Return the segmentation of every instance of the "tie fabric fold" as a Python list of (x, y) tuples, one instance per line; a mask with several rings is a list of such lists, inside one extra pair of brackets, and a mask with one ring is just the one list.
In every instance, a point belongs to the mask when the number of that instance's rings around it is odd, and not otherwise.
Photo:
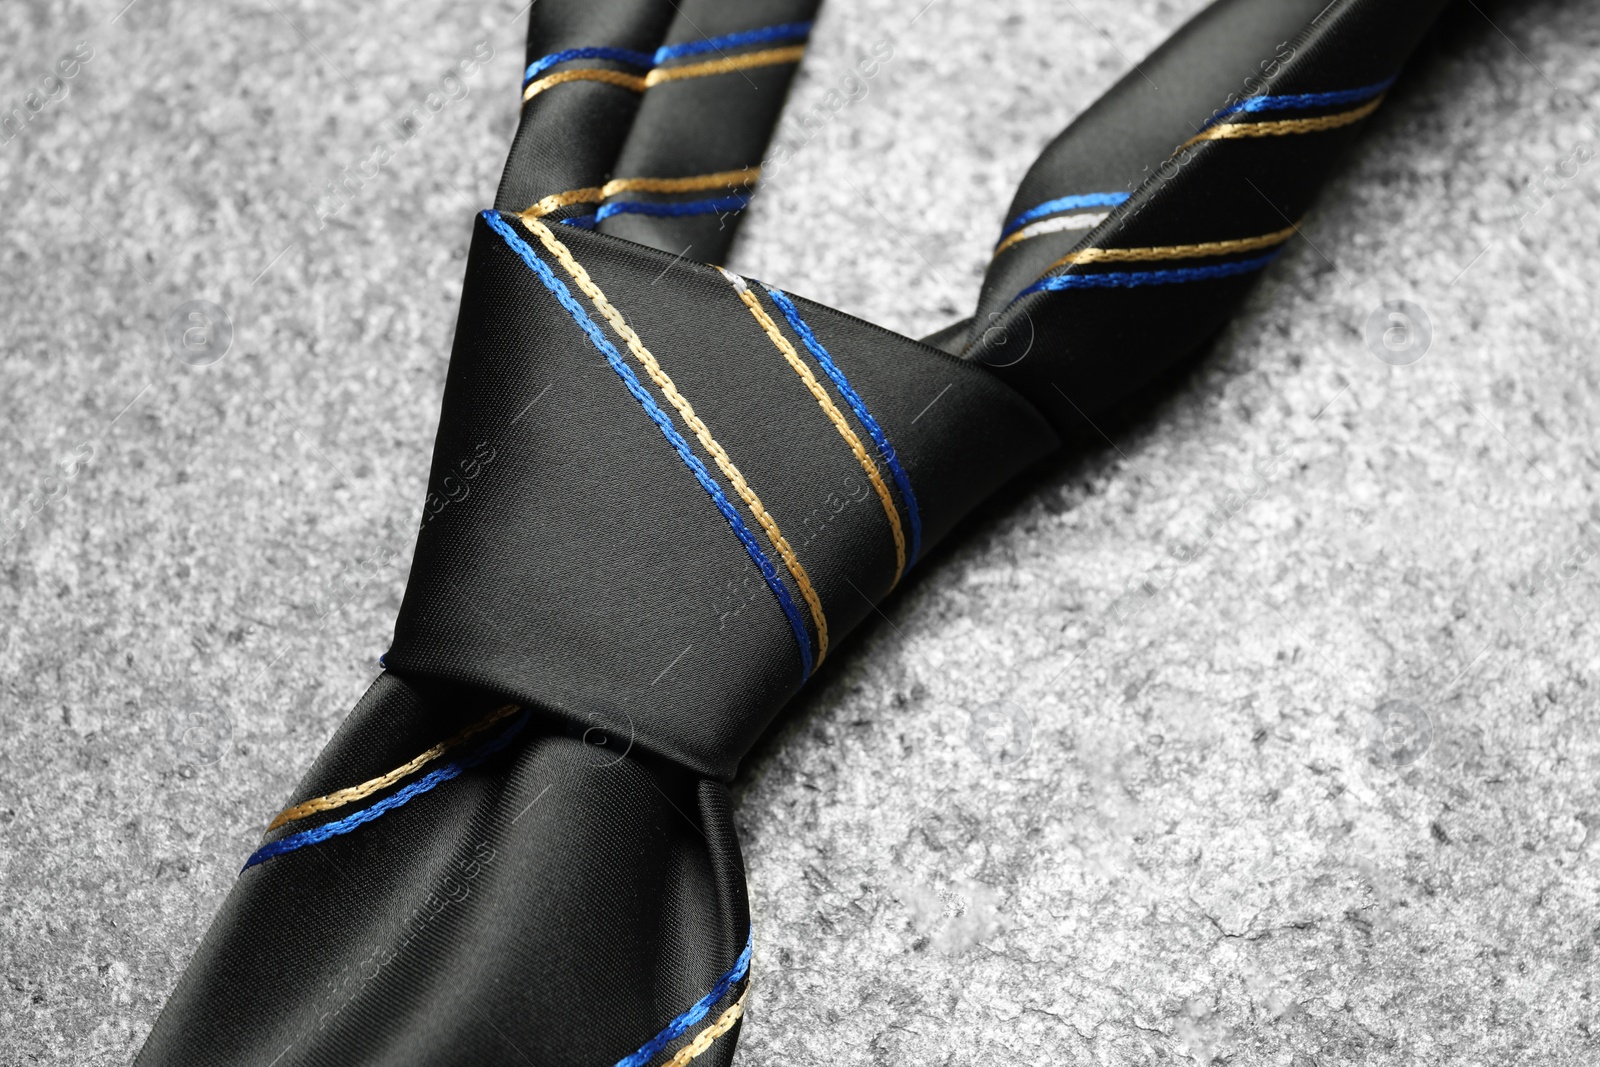
[(721, 268), (818, 10), (810, 0), (544, 0), (532, 7), (521, 119), (494, 206), (477, 215), (416, 557), (385, 667), (267, 828), (138, 1057), (146, 1067), (529, 1063), (640, 1067), (728, 1064), (761, 961), (726, 784), (760, 734), (840, 644), (988, 496), (1203, 345), (1290, 240), (1341, 150), (1382, 101), (1441, 0), (1220, 0), (1173, 36), (1048, 146), (996, 222), (996, 246), (973, 316), (919, 342)]

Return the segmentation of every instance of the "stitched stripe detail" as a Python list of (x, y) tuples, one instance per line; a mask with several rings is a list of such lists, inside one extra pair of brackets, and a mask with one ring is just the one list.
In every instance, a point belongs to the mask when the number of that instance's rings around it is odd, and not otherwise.
[(620, 62), (647, 70), (651, 68), (656, 61), (651, 54), (628, 49), (608, 47), (584, 47), (560, 51), (545, 56), (526, 67), (524, 79), (525, 85), (549, 68), (564, 62), (583, 59), (600, 59)]
[(769, 66), (798, 62), (803, 56), (806, 49), (805, 44), (766, 50), (739, 56), (674, 67), (653, 69), (645, 78), (645, 87), (650, 87), (669, 82), (723, 74)]
[(1088, 214), (1067, 215), (1048, 219), (1028, 225), (1004, 238), (995, 248), (993, 255), (997, 256), (1021, 241), (1050, 233), (1066, 231), (1091, 229), (1109, 217), (1109, 212), (1097, 212)]
[(1041, 279), (1018, 294), (1019, 298), (1035, 292), (1087, 288), (1121, 288), (1182, 283), (1240, 275), (1262, 269), (1280, 255), (1280, 249), (1257, 258), (1210, 266), (1150, 271), (1055, 275)]
[(730, 283), (741, 300), (785, 360), (796, 373), (851, 451), (872, 485), (888, 520), (896, 556), (896, 570), (889, 588), (893, 589), (905, 571), (907, 560), (905, 538), (897, 508), (875, 464), (831, 397), (761, 305), (743, 278), (719, 267), (719, 271)]
[(692, 1007), (674, 1019), (656, 1035), (634, 1052), (618, 1061), (614, 1067), (643, 1067), (668, 1044), (678, 1038), (707, 1015), (711, 1007), (721, 1000), (737, 982), (743, 979), (748, 972), (753, 946), (753, 928), (745, 945), (733, 966), (719, 978), (711, 990)]
[(1072, 195), (1047, 201), (1023, 212), (1007, 223), (1002, 232), (1002, 237), (1008, 236), (1017, 230), (1036, 220), (1065, 211), (1094, 207), (1116, 207), (1128, 200), (1131, 194), (1119, 191)]
[(1296, 225), (1272, 233), (1247, 238), (1189, 244), (1137, 247), (1121, 249), (1109, 248), (1086, 248), (1069, 253), (1051, 265), (1050, 271), (1066, 266), (1099, 262), (1143, 262), (1204, 257), (1254, 251), (1282, 243), (1299, 231)]
[(1293, 135), (1331, 130), (1358, 122), (1373, 113), (1382, 103), (1384, 97), (1380, 96), (1364, 105), (1352, 110), (1315, 118), (1261, 122), (1229, 123), (1208, 127), (1175, 150), (1174, 155), (1198, 143), (1214, 140)]
[(604, 187), (586, 187), (545, 196), (520, 214), (525, 217), (542, 217), (562, 208), (575, 204), (597, 203), (605, 198)]
[(791, 299), (777, 287), (765, 286), (767, 293), (784, 314), (791, 327), (801, 338), (807, 349), (823, 368), (873, 439), (880, 456), (889, 468), (906, 508), (912, 535), (910, 554), (906, 567), (913, 565), (920, 556), (922, 529), (918, 504), (909, 479), (899, 461), (896, 451), (858, 393), (801, 316)]
[(1220, 111), (1204, 125), (1209, 126), (1242, 112), (1257, 113), (1265, 111), (1301, 109), (1337, 106), (1362, 102), (1387, 91), (1399, 77), (1395, 76), (1374, 84), (1352, 89), (1313, 93), (1258, 96), (1246, 99)]
[(448, 739), (433, 746), (405, 764), (385, 774), (357, 785), (302, 802), (283, 811), (272, 820), (265, 832), (270, 833), (285, 824), (319, 812), (333, 810), (354, 802), (392, 785), (519, 710), (519, 705), (507, 704), (495, 710), (474, 725), (470, 726)]
[(573, 81), (594, 81), (642, 92), (647, 88), (647, 77), (606, 69), (579, 69), (559, 72), (529, 83), (524, 90), (524, 102), (529, 101), (549, 88)]
[(739, 212), (749, 205), (750, 198), (743, 195), (723, 198), (685, 202), (617, 201), (603, 205), (596, 213), (596, 223), (619, 214), (638, 214), (657, 217), (676, 217)]
[(700, 1032), (689, 1045), (683, 1047), (663, 1067), (683, 1067), (708, 1050), (713, 1042), (729, 1030), (742, 1016), (751, 986), (747, 984), (739, 999), (722, 1014), (717, 1021)]
[(248, 858), (240, 872), (274, 857), (348, 833), (448, 781), (483, 762), (506, 746), (526, 725), (530, 717), (525, 711), (522, 716), (489, 744), (468, 757), (445, 765), (388, 797), (343, 819), (309, 830), (289, 835), (259, 848)]
[[(815, 664), (820, 666), (827, 653), (827, 622), (817, 593), (808, 574), (774, 519), (765, 509), (759, 497), (660, 364), (567, 248), (544, 223), (536, 219), (523, 219), (523, 224), (531, 230), (558, 261), (626, 344), (629, 350), (693, 432), (760, 524), (787, 567), (809, 609), (818, 637)], [(808, 660), (806, 675), (812, 670)]]
[(608, 182), (601, 189), (603, 199), (625, 192), (641, 192), (667, 194), (697, 191), (714, 188), (747, 186), (757, 183), (761, 174), (760, 165), (697, 176), (675, 178), (637, 178), (619, 179)]
[[(537, 276), (604, 357), (705, 490), (745, 548), (782, 607), (798, 645), (802, 663), (802, 682), (809, 675), (813, 666), (810, 642), (798, 609), (778, 573), (720, 487), (672, 423), (602, 331), (576, 301), (567, 287), (495, 210), (483, 211), (484, 219)], [(552, 244), (563, 252), (585, 281), (589, 278), (543, 224), (536, 220), (524, 220), (524, 224), (538, 233), (548, 249)]]
[(759, 165), (703, 175), (675, 178), (653, 178), (643, 177), (612, 180), (599, 187), (580, 188), (545, 197), (521, 213), (524, 216), (539, 218), (572, 204), (597, 203), (625, 192), (643, 192), (668, 194), (753, 185), (759, 180), (761, 172)]
[(747, 31), (743, 31), (703, 40), (661, 47), (654, 54), (654, 64), (661, 64), (670, 60), (708, 52), (785, 40), (804, 39), (808, 37), (813, 27), (813, 21), (797, 21)]

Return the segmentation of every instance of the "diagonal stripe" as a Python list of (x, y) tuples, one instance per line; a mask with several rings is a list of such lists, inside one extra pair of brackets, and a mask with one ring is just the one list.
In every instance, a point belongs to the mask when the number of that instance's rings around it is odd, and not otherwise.
[[(797, 607), (770, 560), (706, 468), (620, 355), (615, 347), (577, 302), (565, 285), (522, 238), (508, 225), (497, 211), (489, 210), (482, 213), (485, 220), (537, 276), (604, 357), (711, 498), (742, 544), (779, 602), (795, 636), (802, 662), (802, 682), (809, 676), (813, 664), (809, 638)], [(526, 226), (549, 233), (548, 229), (536, 220), (524, 220)], [(573, 262), (585, 280), (588, 275)], [(565, 250), (551, 235), (550, 242)]]
[(1003, 228), (1002, 237), (1006, 237), (1032, 222), (1060, 212), (1095, 207), (1116, 207), (1130, 199), (1131, 193), (1118, 191), (1073, 195), (1050, 200), (1025, 211), (1014, 218)]
[(1362, 102), (1387, 91), (1398, 78), (1391, 77), (1380, 82), (1352, 89), (1310, 93), (1258, 96), (1248, 98), (1220, 111), (1204, 125), (1209, 126), (1242, 112), (1256, 113), (1265, 111), (1331, 107)]
[(1382, 104), (1383, 96), (1352, 110), (1315, 118), (1261, 122), (1227, 123), (1209, 127), (1180, 146), (1173, 154), (1177, 154), (1194, 145), (1205, 141), (1291, 135), (1325, 131), (1353, 124), (1372, 114)]
[(1099, 262), (1143, 262), (1204, 257), (1254, 251), (1280, 244), (1298, 232), (1297, 226), (1292, 225), (1279, 231), (1248, 238), (1187, 244), (1125, 248), (1086, 248), (1069, 253), (1051, 265), (1049, 271), (1067, 266)]
[(1126, 288), (1156, 285), (1185, 283), (1240, 275), (1262, 269), (1272, 262), (1280, 253), (1281, 249), (1256, 258), (1209, 266), (1151, 271), (1053, 275), (1039, 280), (1018, 294), (1018, 299), (1034, 292), (1089, 288)]
[(719, 978), (711, 990), (694, 1005), (674, 1019), (656, 1035), (634, 1052), (617, 1061), (614, 1067), (643, 1067), (670, 1043), (680, 1037), (707, 1015), (712, 1007), (726, 996), (733, 986), (745, 977), (749, 969), (753, 947), (753, 927), (744, 948), (732, 967)]
[(762, 44), (782, 40), (803, 39), (809, 36), (814, 24), (808, 20), (775, 25), (753, 30), (737, 32), (702, 40), (660, 47), (654, 54), (653, 61), (658, 65), (677, 58), (757, 44)]
[(787, 363), (794, 370), (853, 454), (874, 488), (889, 524), (896, 555), (896, 570), (890, 585), (891, 591), (904, 573), (907, 562), (905, 538), (897, 508), (877, 468), (856, 434), (826, 391), (756, 298), (743, 278), (724, 269), (718, 268)]
[(597, 211), (594, 221), (598, 222), (619, 214), (638, 214), (657, 217), (678, 217), (741, 212), (750, 202), (750, 196), (735, 195), (730, 197), (684, 202), (615, 201), (604, 205)]
[(319, 812), (333, 810), (364, 798), (393, 784), (415, 772), (520, 709), (516, 704), (505, 704), (478, 722), (450, 738), (431, 747), (410, 761), (381, 776), (373, 778), (356, 786), (336, 791), (295, 805), (281, 812), (269, 825), (266, 832), (270, 833), (285, 824)]
[(1060, 216), (1033, 223), (1013, 232), (998, 244), (993, 253), (995, 257), (1024, 240), (1051, 233), (1075, 230), (1092, 229), (1109, 217), (1109, 212), (1094, 212), (1092, 213)]
[(695, 1036), (692, 1042), (679, 1050), (663, 1067), (683, 1067), (708, 1050), (713, 1042), (733, 1027), (743, 1015), (751, 984), (747, 983), (738, 1000), (725, 1011), (716, 1022), (708, 1026)]
[(559, 72), (529, 83), (524, 90), (524, 102), (529, 101), (544, 91), (557, 85), (575, 81), (594, 81), (642, 92), (647, 88), (647, 77), (606, 69), (578, 69)]
[(739, 169), (695, 176), (672, 178), (652, 178), (646, 177), (615, 179), (601, 186), (576, 189), (545, 197), (520, 214), (539, 218), (572, 204), (597, 203), (624, 192), (642, 192), (668, 194), (699, 191), (716, 188), (736, 188), (755, 184), (760, 179), (761, 167), (754, 166)]
[(544, 223), (536, 219), (523, 218), (523, 224), (531, 230), (558, 261), (617, 333), (716, 463), (763, 529), (783, 560), (808, 606), (818, 635), (816, 665), (820, 665), (827, 653), (827, 622), (819, 598), (808, 574), (774, 519), (766, 510), (759, 497), (660, 364), (567, 248)]
[(350, 833), (369, 822), (475, 767), (503, 748), (525, 727), (531, 715), (525, 713), (494, 740), (468, 757), (445, 765), (390, 796), (343, 819), (306, 831), (289, 835), (259, 848), (248, 858), (241, 872), (274, 857), (328, 840), (332, 837)]
[(920, 512), (915, 494), (894, 448), (858, 393), (804, 320), (787, 294), (770, 285), (766, 291), (783, 313), (789, 323), (847, 401), (873, 440), (881, 457), (889, 468), (906, 508), (912, 535), (910, 557), (906, 566), (914, 565), (920, 555), (922, 530)]
[(570, 61), (584, 59), (601, 59), (619, 62), (647, 70), (654, 66), (655, 60), (651, 54), (628, 49), (608, 47), (583, 47), (556, 52), (545, 56), (527, 67), (524, 77), (525, 85), (549, 68)]
[(681, 66), (653, 69), (645, 78), (646, 88), (669, 82), (711, 76), (769, 66), (798, 62), (804, 55), (807, 46), (802, 44)]

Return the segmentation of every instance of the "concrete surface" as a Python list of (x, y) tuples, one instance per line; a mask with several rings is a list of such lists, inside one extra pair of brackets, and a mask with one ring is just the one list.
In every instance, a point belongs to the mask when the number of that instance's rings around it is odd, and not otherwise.
[[(1216, 350), (1156, 404), (1012, 494), (901, 594), (754, 755), (737, 789), (757, 932), (756, 988), (739, 1064), (1584, 1064), (1598, 1061), (1600, 646), (1596, 641), (1596, 259), (1600, 165), (1575, 158), (1600, 147), (1600, 14), (1582, 0), (1455, 9)], [(0, 1063), (102, 1065), (129, 1061), (269, 813), (371, 678), (403, 589), (455, 314), (471, 210), (489, 202), (516, 118), (521, 2), (325, 4), (96, 0), (0, 7), (6, 110), (41, 85), (38, 116), (0, 150), (4, 202), (0, 598)], [(790, 104), (812, 107), (878, 39), (895, 42), (880, 77), (759, 196), (732, 267), (910, 333), (929, 332), (970, 308), (999, 212), (1036, 151), (1070, 117), (1198, 7), (1197, 1), (833, 0)], [(495, 54), (337, 214), (317, 200), (481, 41)], [(1368, 316), (1394, 298), (1414, 301), (1432, 323), (1427, 353), (1400, 367), (1368, 351)], [(168, 347), (169, 317), (195, 299), (225, 309), (232, 346)]]

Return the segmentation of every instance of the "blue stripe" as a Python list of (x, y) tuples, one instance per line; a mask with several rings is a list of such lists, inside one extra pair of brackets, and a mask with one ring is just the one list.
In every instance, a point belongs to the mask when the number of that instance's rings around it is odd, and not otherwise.
[(345, 818), (303, 832), (292, 834), (263, 846), (248, 858), (241, 872), (270, 858), (325, 841), (335, 836), (346, 834), (448, 781), (483, 762), (504, 747), (525, 727), (531, 716), (525, 711), (513, 724), (493, 741), (470, 756), (443, 766), (386, 798)]
[(744, 209), (750, 202), (750, 196), (732, 196), (723, 198), (686, 202), (660, 202), (622, 201), (605, 204), (595, 214), (596, 223), (618, 214), (639, 214), (657, 217), (674, 217), (736, 212)]
[(633, 1053), (616, 1062), (615, 1067), (642, 1067), (657, 1055), (667, 1044), (681, 1036), (691, 1027), (701, 1021), (715, 1004), (728, 994), (731, 988), (748, 973), (753, 947), (753, 927), (742, 951), (733, 966), (719, 978), (713, 988), (692, 1007), (674, 1019), (652, 1039)]
[(575, 60), (596, 59), (616, 61), (647, 71), (669, 60), (750, 45), (808, 38), (813, 26), (811, 20), (787, 23), (659, 48), (653, 54), (629, 49), (599, 46), (568, 49), (548, 54), (526, 67), (523, 87), (552, 67)]
[(809, 637), (798, 609), (774, 567), (721, 489), (675, 427), (667, 414), (662, 411), (611, 342), (575, 300), (566, 286), (495, 210), (485, 210), (481, 215), (536, 275), (602, 354), (649, 417), (657, 426), (713, 501), (758, 568), (779, 602), (791, 626), (802, 660), (802, 682), (810, 675), (813, 661)]
[(889, 468), (906, 507), (912, 534), (912, 543), (907, 571), (920, 555), (921, 530), (920, 513), (912, 487), (892, 445), (842, 371), (800, 315), (797, 308), (786, 294), (774, 287), (766, 286), (766, 291), (811, 353), (834, 383), (875, 442), (880, 455)]
[(561, 224), (584, 230), (593, 231), (598, 221), (596, 214), (588, 214), (560, 220)]
[(1115, 207), (1127, 201), (1131, 194), (1126, 192), (1103, 192), (1068, 196), (1048, 201), (1018, 215), (1007, 224), (1002, 232), (1002, 239), (1031, 222), (1059, 212), (1090, 207)]
[(1390, 88), (1396, 80), (1396, 76), (1374, 84), (1358, 88), (1318, 93), (1313, 93), (1250, 97), (1216, 113), (1201, 129), (1207, 128), (1235, 114), (1279, 110), (1304, 109), (1358, 103), (1375, 97)]
[(1122, 288), (1181, 283), (1234, 276), (1260, 270), (1272, 262), (1281, 253), (1280, 249), (1256, 258), (1209, 266), (1151, 271), (1056, 275), (1041, 279), (1018, 294), (1018, 298), (1035, 292), (1087, 288)]
[(814, 23), (810, 21), (798, 21), (724, 35), (703, 40), (661, 47), (654, 53), (654, 63), (658, 65), (674, 59), (749, 45), (808, 38)]
[(628, 49), (605, 47), (584, 47), (555, 52), (541, 58), (527, 67), (524, 79), (524, 87), (545, 71), (558, 64), (581, 59), (602, 59), (616, 61), (647, 70), (654, 66), (652, 54)]

